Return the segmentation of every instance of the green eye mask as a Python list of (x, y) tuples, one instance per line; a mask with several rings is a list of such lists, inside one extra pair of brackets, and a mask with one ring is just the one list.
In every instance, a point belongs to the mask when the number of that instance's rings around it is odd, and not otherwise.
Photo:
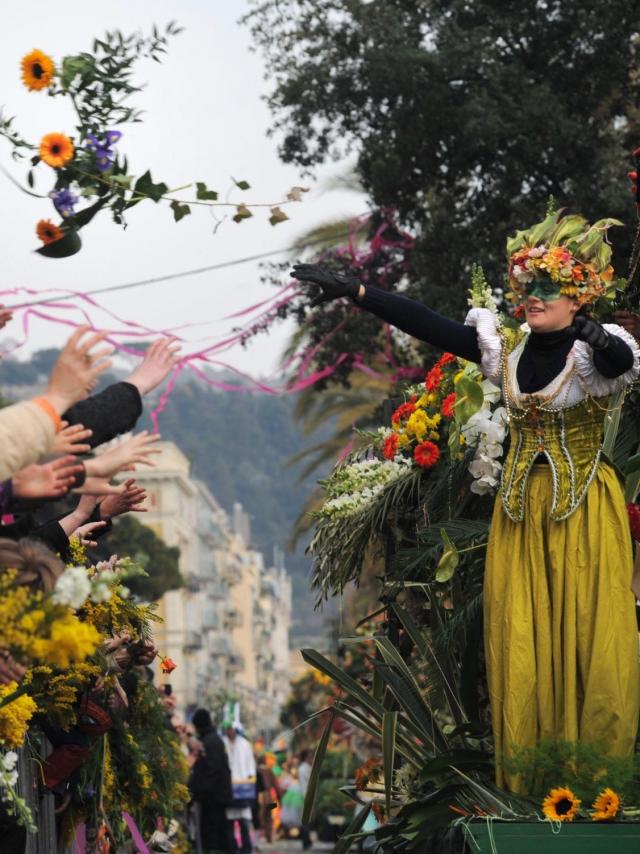
[(544, 302), (558, 300), (561, 296), (561, 291), (559, 285), (548, 279), (536, 279), (526, 284), (526, 295), (537, 298)]

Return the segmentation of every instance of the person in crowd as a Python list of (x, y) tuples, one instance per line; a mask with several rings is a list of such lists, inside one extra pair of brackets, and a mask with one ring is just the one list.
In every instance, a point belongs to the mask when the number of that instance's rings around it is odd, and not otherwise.
[(281, 821), (284, 836), (294, 838), (301, 837), (302, 815), (304, 804), (304, 797), (299, 778), (297, 757), (292, 757), (287, 763), (283, 772), (281, 785), (285, 788), (282, 797)]
[[(251, 837), (251, 804), (255, 801), (256, 765), (252, 747), (248, 740), (239, 731), (239, 726), (230, 721), (226, 721), (223, 726), (224, 732), (223, 740), (228, 755), (234, 792), (233, 804), (226, 810), (231, 832), (231, 836), (235, 846), (234, 850), (240, 854), (252, 854), (253, 848)], [(239, 850), (235, 844), (235, 825), (237, 821), (240, 831), (241, 845)], [(249, 798), (244, 790), (248, 790), (252, 785), (253, 793)]]
[[(307, 749), (299, 753), (298, 777), (300, 788), (303, 798), (305, 797), (309, 783), (312, 767), (310, 763), (310, 753)], [(300, 832), (303, 850), (308, 850), (311, 846), (310, 830), (307, 826), (301, 823)]]
[(226, 854), (233, 854), (235, 848), (230, 838), (226, 812), (226, 808), (232, 801), (231, 773), (225, 745), (215, 730), (210, 714), (206, 709), (200, 708), (195, 711), (192, 721), (203, 750), (195, 755), (188, 783), (193, 800), (199, 805), (200, 819), (200, 837), (202, 847), (207, 854), (222, 852)]
[(273, 840), (274, 830), (273, 812), (278, 803), (278, 789), (276, 777), (268, 763), (266, 753), (263, 749), (258, 757), (257, 768), (258, 823), (266, 842), (270, 844)]
[(640, 346), (623, 326), (597, 323), (586, 310), (605, 293), (614, 273), (606, 236), (611, 220), (590, 225), (582, 218), (556, 212), (529, 229), (519, 231), (507, 242), (508, 280), (513, 300), (523, 306), (528, 327), (505, 331), (496, 314), (487, 308), (472, 308), (463, 324), (445, 317), (419, 302), (315, 265), (296, 265), (292, 275), (318, 290), (314, 304), (343, 297), (424, 342), (481, 366), (486, 377), (501, 387), (511, 440), (502, 471), (501, 488), (494, 507), (487, 552), (483, 597), (486, 666), (495, 746), (497, 783), (517, 793), (527, 793), (532, 782), (527, 775), (511, 772), (505, 763), (520, 749), (534, 748), (540, 739), (604, 746), (610, 756), (629, 757), (634, 752), (640, 707), (640, 669), (634, 595), (631, 590), (633, 565), (628, 517), (618, 475), (602, 454), (604, 429), (618, 392), (624, 392), (640, 375)]

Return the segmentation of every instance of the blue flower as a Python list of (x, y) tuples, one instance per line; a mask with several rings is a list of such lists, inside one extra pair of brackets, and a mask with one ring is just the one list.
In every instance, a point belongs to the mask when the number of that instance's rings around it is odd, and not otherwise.
[(103, 140), (98, 139), (94, 134), (87, 134), (88, 142), (84, 145), (87, 150), (95, 154), (97, 167), (100, 172), (108, 171), (113, 165), (116, 158), (116, 154), (111, 146), (115, 145), (122, 135), (121, 131), (107, 131)]
[(73, 194), (70, 189), (64, 188), (56, 191), (52, 191), (49, 195), (53, 202), (56, 209), (61, 216), (66, 218), (72, 216), (74, 213), (74, 206), (79, 202), (79, 197)]

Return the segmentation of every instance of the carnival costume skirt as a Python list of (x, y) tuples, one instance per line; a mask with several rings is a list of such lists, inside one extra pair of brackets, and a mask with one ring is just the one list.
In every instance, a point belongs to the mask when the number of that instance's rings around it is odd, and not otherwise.
[(633, 560), (626, 507), (619, 481), (612, 467), (602, 461), (580, 507), (564, 521), (550, 520), (553, 487), (549, 465), (535, 465), (530, 475), (524, 520), (520, 523), (512, 522), (496, 499), (487, 554), (484, 595), (485, 650), (497, 761), (497, 782), (512, 791), (525, 793), (530, 781), (501, 767), (501, 758), (513, 756), (519, 747), (533, 747), (542, 740), (590, 743), (610, 756), (631, 756), (636, 739), (640, 701), (640, 663), (634, 597), (630, 589)]

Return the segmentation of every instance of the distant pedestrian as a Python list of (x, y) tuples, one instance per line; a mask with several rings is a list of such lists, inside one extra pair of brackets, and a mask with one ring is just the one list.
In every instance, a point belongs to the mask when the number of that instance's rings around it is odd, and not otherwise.
[(215, 729), (209, 712), (204, 709), (197, 709), (192, 720), (202, 747), (199, 752), (190, 747), (192, 752), (192, 766), (189, 782), (189, 788), (193, 799), (199, 806), (199, 824), (201, 844), (205, 852), (232, 854), (235, 849), (232, 845), (227, 822), (226, 807), (232, 800), (231, 774), (225, 746)]
[[(310, 757), (310, 752), (305, 750), (300, 753), (299, 758), (298, 776), (301, 792), (304, 798), (306, 795), (309, 783), (312, 767), (309, 761)], [(311, 848), (310, 830), (307, 826), (301, 823), (300, 833), (303, 849), (305, 851)]]
[[(233, 804), (226, 809), (226, 814), (234, 847), (232, 851), (242, 854), (252, 854), (253, 848), (251, 837), (251, 824), (252, 814), (251, 807), (256, 798), (256, 765), (252, 747), (248, 740), (238, 732), (238, 727), (229, 721), (224, 723), (224, 744), (226, 748), (230, 766), (233, 791)], [(239, 824), (241, 840), (241, 847), (238, 849), (235, 839), (235, 822)]]

